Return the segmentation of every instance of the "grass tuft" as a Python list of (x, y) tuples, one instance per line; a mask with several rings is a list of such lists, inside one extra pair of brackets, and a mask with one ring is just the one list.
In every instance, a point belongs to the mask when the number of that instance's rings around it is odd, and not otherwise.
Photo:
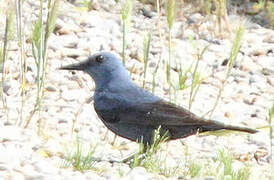
[(94, 166), (97, 161), (93, 157), (96, 147), (89, 149), (90, 150), (86, 153), (85, 153), (80, 141), (79, 138), (77, 138), (76, 143), (76, 150), (75, 150), (67, 155), (62, 163), (61, 167), (66, 168), (72, 167), (75, 170), (83, 172), (83, 171), (88, 170), (93, 170), (95, 169)]
[(231, 154), (223, 150), (219, 150), (218, 161), (219, 159), (219, 164), (218, 169), (217, 167), (219, 177), (217, 178), (223, 179), (240, 180), (242, 180), (249, 179), (250, 173), (249, 168), (247, 167), (243, 167), (237, 170), (233, 170), (233, 158)]
[(179, 168), (169, 167), (166, 163), (166, 154), (164, 158), (160, 154), (156, 153), (159, 152), (160, 146), (163, 142), (167, 141), (168, 137), (167, 135), (168, 131), (163, 134), (161, 132), (161, 127), (154, 131), (153, 142), (151, 145), (147, 145), (146, 146), (142, 143), (143, 142), (139, 143), (139, 153), (138, 153), (134, 156), (133, 161), (130, 165), (131, 168), (138, 167), (136, 166), (141, 166), (147, 169), (149, 172), (158, 173), (168, 177), (174, 175), (175, 171), (179, 170), (177, 169)]
[(190, 165), (189, 163), (189, 171), (191, 178), (193, 178), (197, 176), (198, 176), (199, 172), (200, 174), (201, 168), (202, 168), (200, 164), (194, 162), (194, 161), (191, 161)]
[(186, 83), (187, 77), (187, 75), (191, 72), (192, 64), (190, 67), (185, 70), (183, 70), (182, 66), (180, 63), (179, 69), (177, 74), (178, 76), (179, 89), (182, 90), (186, 89), (187, 87)]

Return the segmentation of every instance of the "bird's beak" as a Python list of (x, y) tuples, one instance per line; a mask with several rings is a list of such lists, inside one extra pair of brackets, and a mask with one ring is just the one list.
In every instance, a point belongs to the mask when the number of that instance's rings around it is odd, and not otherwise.
[(85, 70), (87, 66), (86, 63), (85, 63), (81, 62), (83, 63), (78, 63), (65, 66), (60, 67), (59, 69), (62, 70), (75, 70), (84, 71)]

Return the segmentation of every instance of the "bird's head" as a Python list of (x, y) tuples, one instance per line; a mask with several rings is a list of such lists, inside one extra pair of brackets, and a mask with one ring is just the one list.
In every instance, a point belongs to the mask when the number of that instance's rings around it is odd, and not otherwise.
[(130, 79), (127, 71), (123, 65), (122, 62), (118, 57), (111, 53), (107, 52), (102, 52), (89, 56), (88, 59), (82, 62), (65, 66), (64, 66), (59, 69), (64, 70), (78, 70), (83, 71), (89, 74), (94, 80), (96, 84), (96, 86), (100, 86), (110, 81), (116, 80), (116, 81), (120, 79), (120, 80), (125, 79)]

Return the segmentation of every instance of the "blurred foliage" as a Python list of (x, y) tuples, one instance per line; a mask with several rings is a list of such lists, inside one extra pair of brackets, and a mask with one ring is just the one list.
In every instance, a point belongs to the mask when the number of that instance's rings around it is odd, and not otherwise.
[(269, 2), (268, 6), (267, 7), (268, 17), (270, 21), (270, 25), (271, 25), (273, 29), (274, 27), (274, 2)]

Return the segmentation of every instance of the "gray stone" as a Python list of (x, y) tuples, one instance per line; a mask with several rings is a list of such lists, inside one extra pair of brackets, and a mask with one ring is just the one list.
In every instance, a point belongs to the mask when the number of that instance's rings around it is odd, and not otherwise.
[(144, 180), (149, 179), (148, 174), (145, 168), (141, 167), (136, 167), (132, 169), (123, 179), (124, 180), (138, 180), (142, 179)]

